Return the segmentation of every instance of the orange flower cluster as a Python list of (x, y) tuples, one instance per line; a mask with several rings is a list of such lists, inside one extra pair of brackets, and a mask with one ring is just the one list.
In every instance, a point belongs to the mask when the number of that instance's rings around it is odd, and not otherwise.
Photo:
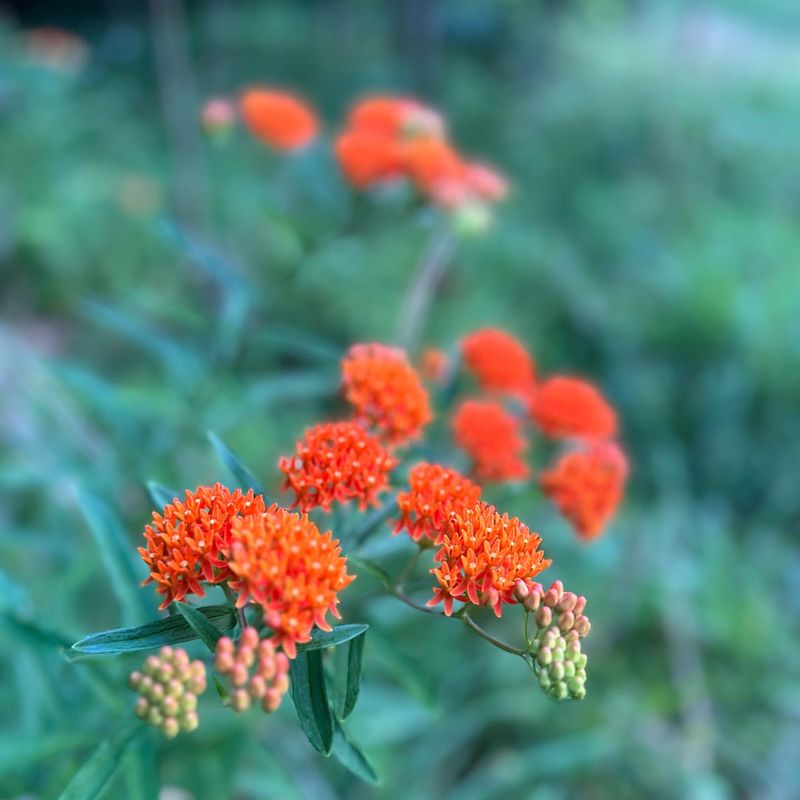
[(530, 401), (530, 412), (533, 419), (544, 433), (552, 438), (573, 437), (588, 439), (600, 439), (613, 437), (617, 430), (617, 418), (614, 410), (596, 388), (586, 381), (575, 377), (560, 375), (556, 375), (539, 384), (531, 394)]
[(295, 456), (281, 458), (279, 468), (285, 475), (284, 489), (292, 489), (296, 496), (292, 507), (299, 506), (304, 513), (317, 506), (328, 512), (333, 501), (344, 503), (356, 498), (362, 510), (375, 501), (378, 494), (388, 487), (388, 475), (397, 463), (377, 438), (371, 435), (356, 421), (320, 423), (307, 431), (303, 439), (297, 442)]
[(409, 472), (410, 491), (399, 493), (397, 500), (398, 507), (401, 513), (395, 533), (405, 529), (414, 541), (424, 540), (434, 544), (440, 544), (449, 518), (454, 513), (460, 513), (478, 503), (482, 488), (455, 471), (437, 464), (420, 463)]
[(427, 604), (432, 606), (442, 602), (446, 616), (452, 613), (454, 600), (492, 607), (497, 617), (501, 616), (503, 603), (518, 603), (515, 593), (517, 581), (528, 582), (551, 564), (539, 548), (541, 537), (526, 527), (518, 518), (498, 513), (494, 506), (481, 502), (472, 507), (450, 516), (440, 549), (434, 558), (441, 565), (431, 570), (440, 585), (433, 590), (434, 596)]
[(233, 576), (229, 585), (240, 594), (236, 604), (241, 607), (251, 600), (263, 606), (265, 623), (273, 630), (272, 642), (281, 647), (290, 659), (296, 657), (296, 643), (309, 642), (314, 625), (330, 631), (326, 618), (327, 611), (338, 617), (338, 593), (348, 586), (356, 576), (347, 575), (345, 558), (340, 555), (341, 548), (329, 531), (323, 534), (307, 516), (287, 511), (273, 505), (265, 513), (236, 518), (233, 523), (229, 566)]
[(432, 418), (428, 395), (415, 371), (402, 350), (375, 343), (353, 345), (342, 362), (343, 387), (346, 399), (353, 406), (358, 420), (374, 426), (392, 444), (404, 443), (416, 438)]
[(494, 401), (471, 400), (463, 401), (455, 413), (452, 423), (456, 444), (467, 452), (473, 460), (473, 471), (480, 480), (499, 481), (526, 478), (530, 471), (521, 456), (527, 448), (527, 443), (521, 431), (520, 422), (499, 403)]
[(441, 383), (445, 378), (450, 368), (450, 360), (447, 353), (442, 350), (434, 348), (428, 348), (423, 352), (421, 362), (421, 371), (424, 378), (429, 381), (436, 383)]
[(533, 360), (523, 345), (514, 337), (502, 330), (491, 328), (476, 330), (464, 338), (461, 344), (462, 353), (467, 367), (475, 374), (482, 389), (491, 392), (529, 392), (535, 383), (535, 366)]
[(137, 549), (151, 573), (144, 583), (156, 582), (158, 593), (165, 596), (159, 609), (164, 609), (174, 600), (180, 601), (188, 594), (205, 595), (200, 582), (218, 583), (229, 577), (227, 558), (229, 552), (232, 522), (236, 517), (261, 514), (265, 508), (263, 498), (251, 490), (245, 495), (238, 489), (232, 492), (218, 482), (212, 487), (199, 487), (194, 493), (187, 490), (184, 502), (176, 499), (164, 508), (163, 515), (153, 511), (152, 522), (144, 528), (146, 547)]
[(240, 99), (240, 107), (243, 120), (252, 134), (277, 150), (295, 150), (306, 146), (316, 137), (319, 127), (316, 115), (309, 105), (293, 94), (266, 88), (254, 88), (244, 92)]
[(336, 138), (335, 153), (345, 176), (357, 189), (366, 189), (378, 183), (407, 177), (426, 198), (446, 209), (455, 209), (471, 203), (495, 202), (503, 198), (507, 191), (506, 180), (487, 165), (466, 161), (447, 140), (444, 121), (439, 113), (410, 98), (383, 96), (376, 96), (359, 101), (350, 112), (345, 130)]
[(572, 523), (581, 538), (592, 539), (600, 535), (608, 521), (613, 515), (622, 498), (628, 473), (628, 465), (624, 453), (614, 442), (591, 442), (584, 449), (568, 453), (561, 458), (552, 469), (543, 472), (539, 478), (542, 490)]

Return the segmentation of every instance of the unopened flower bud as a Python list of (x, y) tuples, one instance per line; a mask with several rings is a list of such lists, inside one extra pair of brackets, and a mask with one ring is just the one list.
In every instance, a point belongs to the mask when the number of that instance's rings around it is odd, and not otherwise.
[(560, 630), (566, 632), (571, 630), (574, 624), (574, 617), (571, 611), (566, 611), (559, 615), (558, 620), (558, 626)]
[(240, 640), (240, 647), (242, 648), (246, 647), (254, 650), (259, 644), (259, 635), (257, 629), (253, 627), (246, 627), (242, 633)]
[(274, 645), (272, 641), (268, 639), (263, 639), (258, 646), (259, 658), (270, 658), (274, 657), (275, 653), (275, 649)]
[(158, 707), (152, 706), (148, 710), (147, 721), (152, 725), (158, 727), (162, 724), (163, 720), (163, 716), (161, 711)]
[(170, 739), (174, 738), (180, 731), (180, 727), (176, 718), (167, 716), (162, 723), (161, 728), (165, 736)]
[(238, 687), (242, 687), (247, 683), (248, 677), (248, 671), (246, 666), (241, 662), (237, 661), (234, 665), (232, 670), (230, 673), (230, 681), (233, 686)]
[(548, 666), (552, 662), (552, 658), (553, 654), (551, 649), (547, 647), (541, 647), (537, 655), (537, 660), (541, 666)]
[(288, 673), (290, 664), (288, 657), (284, 652), (280, 652), (275, 655), (276, 666), (278, 673)]
[(536, 614), (536, 623), (539, 628), (547, 628), (552, 623), (552, 613), (550, 608), (546, 606), (542, 606)]
[(555, 591), (559, 599), (559, 601), (564, 592), (564, 588), (563, 584), (561, 580), (554, 580), (550, 587), (548, 591)]
[(234, 663), (233, 655), (228, 652), (220, 652), (218, 651), (215, 658), (215, 668), (219, 673), (224, 675), (228, 673), (233, 669)]
[(578, 596), (575, 605), (572, 610), (575, 615), (578, 616), (582, 613), (585, 608), (586, 604), (586, 598), (583, 596)]
[(552, 679), (556, 680), (560, 680), (564, 678), (565, 674), (565, 670), (563, 662), (558, 662), (556, 661), (550, 665), (549, 673)]
[(518, 579), (515, 584), (514, 596), (519, 602), (523, 602), (527, 598), (530, 593), (529, 587), (527, 583), (521, 579)]
[(168, 716), (173, 717), (177, 715), (180, 709), (179, 702), (175, 697), (167, 696), (164, 699), (161, 705), (162, 711)]
[(557, 700), (561, 700), (566, 699), (569, 693), (566, 683), (560, 680), (558, 682), (554, 683), (551, 689), (551, 693)]
[(172, 661), (172, 662), (178, 672), (179, 671), (190, 664), (188, 653), (183, 649), (179, 648), (174, 651)]
[(154, 702), (160, 703), (165, 697), (165, 692), (163, 684), (159, 683), (154, 683), (149, 690), (147, 694), (150, 699)]
[(577, 601), (577, 596), (572, 592), (565, 592), (562, 596), (558, 604), (558, 611), (563, 613), (564, 612), (572, 611)]
[(574, 677), (576, 670), (575, 665), (572, 661), (568, 660), (563, 662), (564, 676), (568, 678)]
[(196, 710), (198, 704), (197, 695), (191, 692), (186, 692), (181, 700), (181, 709), (185, 712), (191, 712)]
[(262, 707), (264, 711), (270, 713), (276, 711), (280, 705), (282, 700), (282, 696), (280, 692), (273, 688), (269, 688), (262, 699)]
[(150, 708), (147, 698), (140, 696), (137, 700), (135, 705), (134, 712), (137, 717), (142, 720), (147, 719)]
[(250, 694), (244, 689), (235, 689), (231, 695), (231, 707), (237, 712), (243, 712), (250, 708), (251, 702)]
[(578, 669), (585, 669), (588, 662), (588, 658), (587, 655), (582, 653), (578, 659), (576, 665)]
[(190, 732), (196, 729), (199, 725), (199, 718), (196, 712), (190, 711), (185, 714), (183, 720), (183, 727), (185, 731)]
[(267, 684), (264, 678), (260, 675), (255, 675), (250, 679), (249, 688), (250, 695), (254, 699), (260, 699), (265, 695), (267, 688)]
[(188, 689), (195, 694), (199, 695), (205, 692), (207, 685), (207, 679), (205, 674), (201, 675), (194, 675), (188, 683)]
[(156, 674), (159, 681), (165, 683), (171, 679), (175, 675), (175, 671), (172, 665), (163, 661)]
[(217, 640), (216, 649), (216, 653), (222, 652), (234, 653), (234, 645), (231, 637), (223, 636)]
[(170, 661), (174, 655), (174, 651), (172, 647), (168, 645), (161, 647), (160, 654), (163, 660)]
[(157, 656), (152, 655), (147, 657), (143, 666), (143, 670), (145, 674), (151, 677), (155, 676), (161, 665), (161, 662)]
[(546, 691), (550, 688), (551, 684), (551, 680), (548, 672), (544, 670), (540, 672), (538, 676), (540, 687)]
[(289, 676), (285, 673), (280, 673), (274, 680), (273, 686), (280, 694), (284, 694), (288, 691), (289, 685)]
[(254, 648), (244, 645), (240, 648), (237, 659), (240, 663), (244, 664), (246, 668), (250, 668), (255, 663), (255, 652)]
[(589, 619), (586, 616), (582, 615), (576, 618), (574, 624), (575, 629), (576, 629), (581, 637), (587, 636), (589, 632), (591, 627)]
[(524, 598), (524, 605), (527, 610), (534, 612), (538, 610), (541, 604), (542, 596), (540, 592), (536, 591), (532, 591)]
[(275, 656), (268, 658), (263, 658), (260, 660), (258, 672), (265, 680), (270, 681), (274, 678), (277, 673), (277, 666)]
[(141, 672), (137, 670), (131, 672), (128, 679), (128, 684), (131, 689), (136, 690), (138, 689), (143, 676)]
[(555, 608), (559, 601), (559, 595), (555, 590), (551, 588), (544, 594), (543, 601), (544, 605), (550, 608)]

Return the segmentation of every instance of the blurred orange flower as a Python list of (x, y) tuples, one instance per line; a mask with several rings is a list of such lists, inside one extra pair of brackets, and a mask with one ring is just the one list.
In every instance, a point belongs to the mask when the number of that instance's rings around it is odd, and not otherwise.
[(399, 144), (395, 140), (369, 131), (346, 131), (339, 135), (334, 145), (335, 153), (346, 179), (354, 186), (363, 190), (379, 182), (400, 178), (403, 173), (402, 155)]
[(517, 581), (528, 582), (551, 564), (539, 548), (541, 537), (527, 528), (518, 518), (499, 514), (493, 506), (482, 502), (449, 517), (441, 548), (434, 557), (440, 566), (431, 570), (440, 585), (433, 589), (434, 596), (428, 603), (429, 607), (443, 601), (446, 616), (451, 614), (454, 600), (492, 607), (497, 617), (501, 616), (503, 603), (516, 603), (515, 590)]
[(211, 487), (198, 487), (195, 493), (187, 490), (184, 502), (176, 499), (164, 508), (163, 515), (153, 511), (153, 522), (145, 527), (146, 547), (137, 548), (143, 560), (150, 570), (150, 575), (144, 583), (156, 582), (158, 593), (165, 596), (159, 609), (164, 609), (174, 600), (180, 601), (188, 594), (205, 595), (201, 582), (218, 583), (229, 577), (227, 558), (230, 546), (231, 526), (235, 518), (260, 514), (265, 508), (263, 498), (251, 490), (245, 495), (238, 489), (232, 491), (218, 483)]
[(308, 145), (317, 135), (319, 126), (315, 112), (301, 99), (290, 93), (270, 89), (254, 88), (244, 92), (239, 100), (242, 116), (246, 125), (253, 135), (279, 150), (295, 150)]
[(409, 362), (403, 350), (376, 343), (353, 345), (342, 362), (343, 387), (346, 399), (352, 405), (359, 420), (373, 425), (393, 444), (403, 443), (416, 438), (432, 418), (428, 395), (422, 384), (418, 375)]
[(405, 529), (415, 542), (423, 538), (435, 544), (440, 544), (443, 536), (447, 521), (452, 513), (461, 513), (464, 509), (474, 506), (480, 499), (481, 487), (464, 477), (456, 471), (437, 464), (421, 463), (412, 468), (409, 474), (410, 491), (399, 493), (397, 500), (398, 507), (401, 513), (395, 533)]
[(437, 383), (442, 382), (446, 377), (450, 364), (450, 359), (447, 353), (441, 349), (429, 348), (423, 352), (422, 357), (421, 370), (425, 379)]
[(533, 419), (545, 434), (554, 438), (570, 437), (587, 438), (611, 438), (617, 433), (617, 417), (615, 411), (595, 387), (591, 383), (576, 377), (556, 375), (539, 384), (530, 395), (530, 412)]
[(462, 351), (466, 364), (475, 374), (482, 389), (488, 391), (511, 392), (519, 391), (524, 392), (531, 389), (535, 380), (535, 365), (525, 347), (514, 337), (502, 330), (491, 328), (487, 328), (472, 332), (462, 340)]
[(348, 115), (348, 127), (354, 130), (365, 131), (388, 138), (398, 139), (404, 136), (425, 135), (444, 137), (445, 133), (444, 119), (434, 110), (412, 98), (379, 95), (365, 98), (357, 102)]
[(293, 506), (299, 506), (304, 513), (317, 506), (328, 512), (333, 501), (344, 503), (356, 498), (362, 510), (376, 501), (377, 494), (388, 487), (388, 475), (397, 463), (379, 441), (364, 430), (357, 422), (347, 421), (319, 424), (307, 430), (303, 439), (297, 442), (294, 456), (280, 458), (279, 468), (285, 475), (284, 489), (292, 489), (296, 496)]
[(584, 539), (592, 539), (602, 534), (605, 526), (615, 512), (622, 498), (628, 473), (627, 459), (619, 446), (612, 442), (593, 442), (586, 449), (569, 453), (561, 457), (554, 467), (541, 473), (540, 478), (542, 490), (572, 523), (579, 536)]
[(235, 518), (233, 525), (229, 566), (233, 576), (229, 585), (240, 594), (236, 604), (241, 607), (251, 600), (264, 608), (264, 622), (272, 629), (274, 645), (282, 645), (288, 657), (296, 657), (296, 643), (309, 642), (314, 625), (330, 631), (326, 618), (328, 610), (337, 617), (338, 594), (356, 578), (346, 572), (346, 559), (340, 555), (341, 549), (329, 531), (324, 534), (304, 515), (290, 512), (273, 505), (265, 513)]
[(440, 138), (431, 136), (414, 137), (402, 144), (402, 157), (404, 166), (409, 177), (423, 193), (434, 193), (438, 185), (461, 180), (464, 174), (465, 166), (460, 156), (452, 146)]
[(499, 403), (492, 401), (466, 400), (458, 407), (452, 422), (456, 444), (467, 452), (473, 460), (473, 470), (478, 480), (501, 481), (525, 478), (529, 473), (528, 465), (521, 458), (527, 447), (527, 442), (522, 434), (519, 420), (512, 415)]

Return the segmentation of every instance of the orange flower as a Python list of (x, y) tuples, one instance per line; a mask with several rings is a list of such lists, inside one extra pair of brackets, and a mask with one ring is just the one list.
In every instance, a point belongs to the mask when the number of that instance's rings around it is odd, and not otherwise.
[(356, 422), (347, 421), (319, 424), (305, 432), (304, 440), (297, 442), (295, 456), (280, 459), (279, 468), (285, 475), (284, 489), (292, 489), (296, 495), (295, 503), (304, 513), (317, 506), (328, 512), (333, 501), (344, 503), (356, 498), (362, 510), (375, 501), (377, 494), (387, 488), (389, 473), (397, 463), (377, 439), (369, 434)]
[(432, 418), (427, 392), (421, 384), (419, 377), (408, 361), (404, 352), (400, 349), (374, 343), (353, 345), (342, 363), (343, 386), (346, 399), (352, 405), (359, 420), (372, 424), (394, 444), (406, 442), (417, 437), (422, 429)]
[(628, 473), (628, 465), (624, 453), (614, 442), (595, 442), (588, 445), (587, 449), (569, 453), (561, 457), (553, 468), (540, 474), (541, 489), (572, 523), (580, 537), (587, 540), (595, 538), (602, 533), (605, 525), (613, 515), (622, 498)]
[(437, 186), (453, 181), (460, 181), (464, 174), (464, 162), (452, 146), (438, 137), (426, 136), (411, 139), (403, 144), (402, 156), (406, 171), (411, 179), (422, 192), (435, 195)]
[(243, 94), (240, 101), (242, 115), (245, 123), (253, 135), (280, 150), (294, 150), (308, 145), (318, 133), (318, 123), (315, 113), (304, 101), (289, 93), (267, 89), (250, 89)]
[(338, 618), (338, 594), (356, 578), (346, 573), (346, 559), (340, 555), (341, 549), (329, 530), (324, 534), (304, 515), (290, 512), (273, 505), (265, 513), (236, 518), (233, 524), (229, 567), (234, 576), (230, 582), (231, 587), (240, 594), (236, 604), (241, 607), (251, 600), (263, 606), (265, 623), (272, 629), (274, 645), (281, 645), (289, 658), (295, 658), (297, 643), (309, 642), (314, 625), (330, 631), (325, 615), (329, 611)]
[(145, 527), (146, 548), (138, 548), (141, 557), (151, 571), (144, 584), (154, 581), (157, 585), (157, 592), (165, 597), (159, 609), (164, 609), (174, 600), (180, 601), (188, 594), (205, 595), (200, 582), (219, 583), (230, 576), (227, 561), (230, 546), (231, 526), (235, 518), (263, 513), (265, 507), (262, 495), (255, 495), (251, 489), (246, 495), (238, 489), (232, 492), (218, 482), (212, 487), (198, 487), (195, 492), (186, 491), (186, 499), (182, 502), (176, 499), (164, 508), (163, 515), (153, 511), (151, 524)]
[(516, 339), (504, 331), (492, 327), (475, 331), (464, 338), (462, 342), (462, 352), (467, 366), (475, 373), (479, 383), (484, 390), (504, 392), (526, 391), (532, 388), (535, 378), (535, 365), (524, 346)]
[(415, 542), (423, 538), (435, 544), (440, 544), (447, 522), (452, 513), (460, 513), (479, 502), (481, 487), (461, 475), (456, 471), (437, 464), (419, 463), (409, 473), (410, 491), (399, 493), (397, 500), (398, 507), (401, 513), (395, 532), (405, 529)]
[(448, 354), (442, 350), (434, 348), (428, 348), (423, 352), (422, 357), (421, 371), (425, 379), (437, 383), (442, 382), (446, 377), (450, 364), (450, 360)]
[(337, 159), (346, 179), (356, 188), (365, 189), (376, 183), (403, 177), (403, 167), (400, 146), (395, 140), (369, 131), (356, 130), (343, 132), (336, 140), (334, 148)]
[(454, 600), (492, 607), (497, 617), (501, 616), (503, 603), (516, 603), (515, 590), (517, 581), (527, 582), (548, 567), (551, 563), (538, 548), (541, 542), (540, 535), (529, 530), (518, 518), (499, 514), (493, 506), (482, 502), (449, 517), (441, 548), (435, 556), (440, 566), (431, 570), (440, 585), (433, 589), (434, 596), (428, 603), (429, 607), (443, 601), (446, 616), (451, 614)]
[(442, 117), (434, 110), (411, 98), (384, 96), (374, 96), (362, 99), (352, 109), (348, 117), (348, 126), (355, 130), (363, 131), (389, 138), (398, 139), (403, 136), (422, 134), (441, 137), (445, 135), (445, 126)]
[(520, 455), (527, 449), (527, 443), (520, 430), (520, 422), (495, 401), (466, 400), (460, 405), (453, 419), (454, 437), (457, 445), (463, 449), (472, 457), (474, 474), (481, 480), (501, 481), (527, 477), (530, 471)]
[(532, 393), (530, 400), (530, 412), (532, 417), (545, 434), (554, 438), (568, 437), (589, 438), (602, 438), (613, 437), (617, 431), (617, 419), (615, 411), (593, 385), (579, 378), (568, 376), (556, 375), (541, 383)]

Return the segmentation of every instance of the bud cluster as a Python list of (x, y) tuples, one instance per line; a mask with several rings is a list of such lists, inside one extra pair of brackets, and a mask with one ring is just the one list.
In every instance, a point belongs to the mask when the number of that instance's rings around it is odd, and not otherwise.
[(141, 669), (130, 673), (129, 686), (140, 695), (135, 706), (135, 713), (138, 718), (160, 729), (167, 738), (173, 738), (181, 731), (189, 732), (198, 728), (197, 699), (206, 689), (206, 668), (201, 660), (190, 661), (186, 650), (164, 646), (157, 655), (148, 656)]
[(546, 693), (559, 700), (568, 699), (584, 699), (586, 692), (585, 688), (587, 657), (581, 650), (580, 640), (589, 634), (591, 626), (588, 618), (584, 613), (586, 598), (564, 590), (562, 581), (555, 581), (546, 592), (540, 584), (519, 581), (516, 587), (516, 597), (534, 617), (537, 631), (530, 644), (530, 651), (534, 658), (534, 667), (541, 687)]
[[(289, 660), (285, 653), (276, 651), (273, 642), (268, 639), (260, 640), (258, 632), (254, 627), (248, 627), (243, 630), (237, 648), (229, 637), (223, 637), (218, 640), (216, 649), (215, 668), (221, 674), (227, 677), (231, 687), (231, 707), (237, 712), (243, 712), (249, 709), (253, 701), (260, 701), (264, 712), (274, 712), (280, 706), (283, 696), (287, 692), (289, 685)], [(251, 677), (250, 669), (255, 667)]]

